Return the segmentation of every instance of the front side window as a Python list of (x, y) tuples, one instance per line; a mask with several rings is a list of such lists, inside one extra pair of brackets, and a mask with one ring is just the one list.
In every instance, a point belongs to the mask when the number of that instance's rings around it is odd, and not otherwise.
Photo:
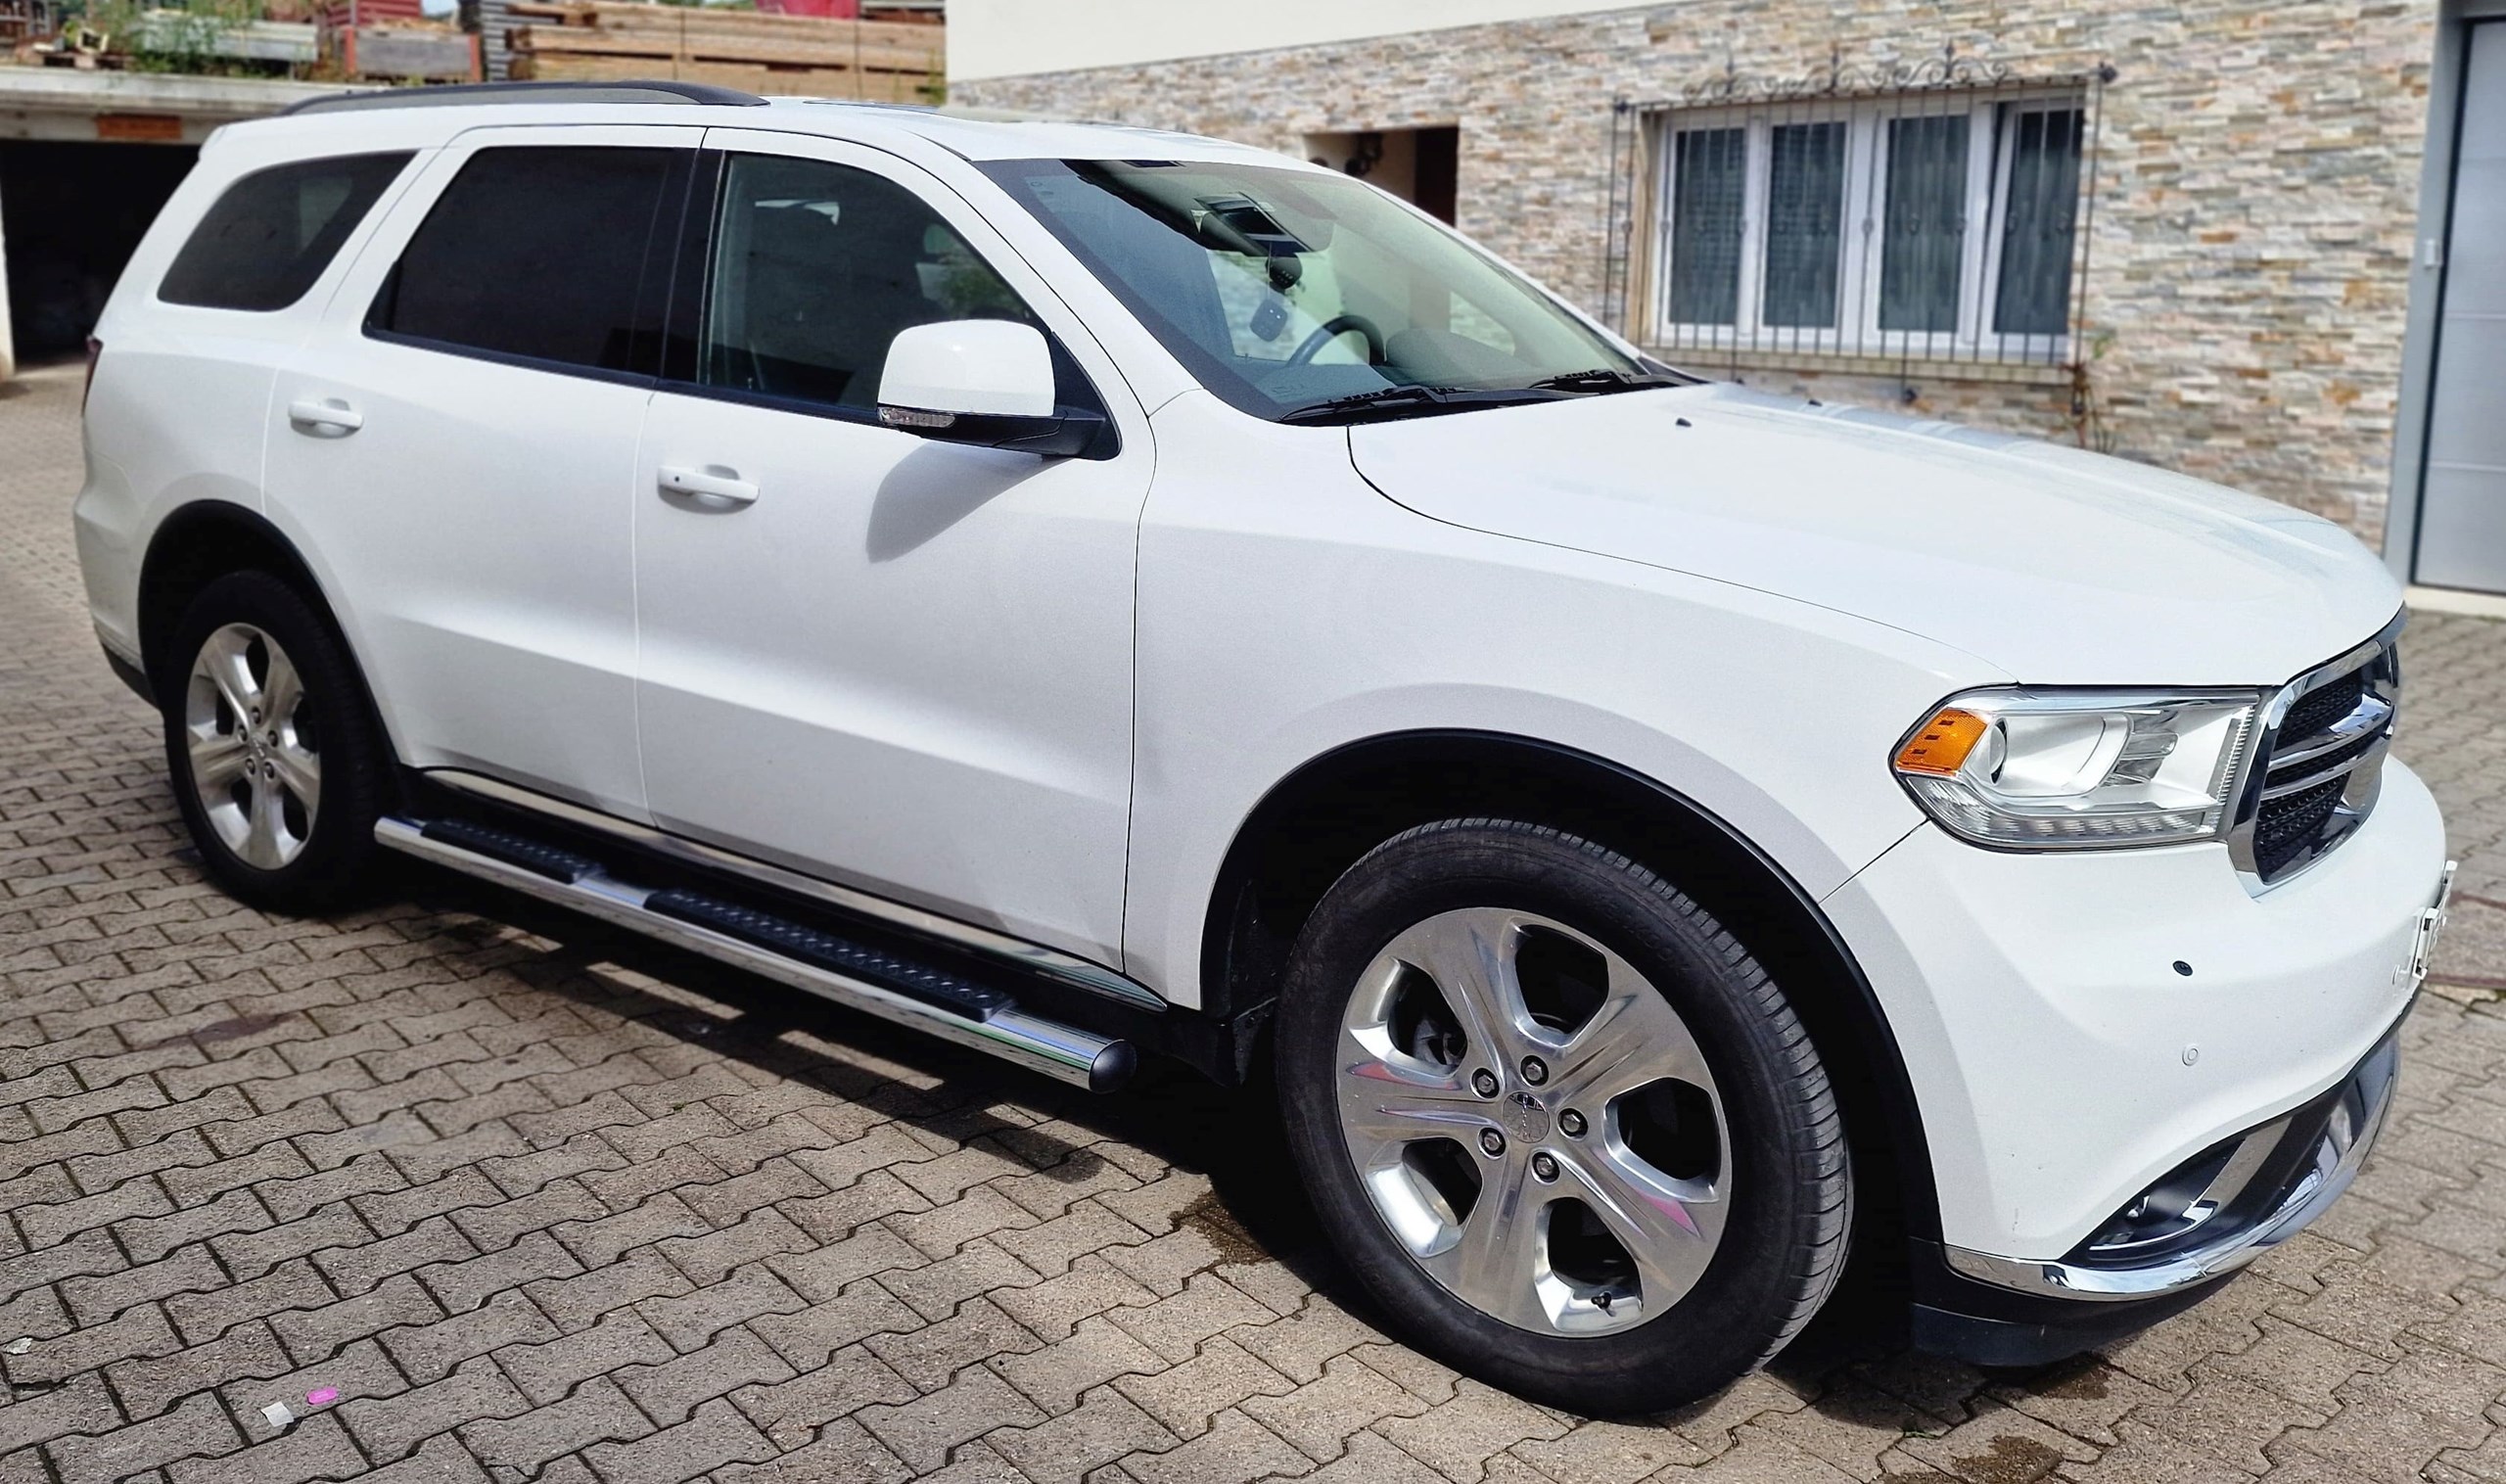
[(889, 348), (898, 333), (912, 326), (969, 317), (1036, 321), (1025, 303), (932, 209), (902, 185), (869, 172), (825, 162), (773, 156), (732, 155), (725, 162), (715, 229), (714, 263), (700, 340), (699, 382), (712, 388), (868, 411), (874, 408)]
[(564, 366), (641, 376), (658, 374), (668, 263), (688, 168), (688, 151), (635, 147), (506, 146), (480, 150), (461, 169), (414, 234), (368, 316), (369, 330), (434, 345)]
[(2053, 96), (1988, 100), (1952, 90), (1910, 99), (1819, 101), (1782, 107), (1676, 111), (1662, 119), (1657, 339), (1675, 348), (2059, 360), (2067, 350), (2086, 114), (2077, 99)]
[(1341, 175), (1254, 164), (1193, 162), (1012, 161), (983, 167), (1074, 253), (1207, 388), (1238, 409), (1276, 420), (1331, 419), (1338, 407), (1415, 413), (1506, 400), (1534, 400), (1653, 384), (1654, 373), (1505, 266), (1369, 186)]
[(305, 160), (254, 171), (233, 182), (209, 209), (177, 255), (160, 286), (159, 299), (169, 303), (235, 310), (275, 311), (295, 303), (310, 289), (348, 236), (410, 159), (408, 151)]

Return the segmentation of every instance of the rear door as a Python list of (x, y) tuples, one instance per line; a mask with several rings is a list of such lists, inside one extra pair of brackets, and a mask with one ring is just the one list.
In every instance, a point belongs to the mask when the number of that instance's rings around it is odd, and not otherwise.
[(634, 594), (630, 540), (638, 431), (658, 369), (671, 263), (699, 129), (670, 127), (575, 126), (476, 129), (443, 150), (379, 233), (308, 343), (279, 371), (267, 456), (271, 516), (323, 570), (403, 762), (474, 769), (631, 817), (644, 814), (634, 713)]
[(134, 601), (146, 537), (177, 506), (209, 498), (260, 509), (265, 424), (274, 375), (318, 318), (381, 203), (412, 169), (415, 148), (392, 148), (368, 134), (367, 142), (343, 141), (338, 154), (296, 159), (250, 134), (211, 151), (177, 193), (123, 274), (96, 337), (105, 349), (85, 406), (91, 446), (111, 454), (90, 459), (87, 486), (76, 509), (80, 554), (101, 636), (125, 659), (141, 658)]

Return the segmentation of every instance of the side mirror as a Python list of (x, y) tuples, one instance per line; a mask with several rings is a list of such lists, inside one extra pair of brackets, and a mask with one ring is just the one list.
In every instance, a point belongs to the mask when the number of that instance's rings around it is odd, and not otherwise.
[(1101, 414), (1056, 405), (1053, 361), (1044, 335), (1031, 325), (1005, 320), (968, 319), (914, 326), (899, 333), (890, 346), (879, 390), (878, 416), (883, 425), (933, 440), (1059, 456), (1091, 455), (1110, 429)]

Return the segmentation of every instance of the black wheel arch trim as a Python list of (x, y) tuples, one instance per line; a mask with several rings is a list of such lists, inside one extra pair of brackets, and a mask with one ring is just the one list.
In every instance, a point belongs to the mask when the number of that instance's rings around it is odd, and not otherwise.
[[(261, 569), (296, 586), (331, 631), (346, 657), (369, 722), (392, 758), (386, 771), (397, 788), (396, 745), (376, 702), (362, 660), (313, 568), (291, 537), (259, 511), (232, 499), (209, 497), (192, 500), (168, 512), (151, 534), (141, 561), (134, 598), (136, 635), (141, 651), (137, 666), (108, 650), (108, 660), (130, 687), (151, 705), (160, 705), (182, 682), (168, 675), (165, 667), (177, 662), (163, 651), (193, 594), (226, 572)], [(177, 602), (156, 589), (178, 575), (181, 563), (205, 545), (212, 551), (221, 531), (228, 541), (261, 549), (277, 561), (240, 564), (202, 561), (195, 581), (187, 582)]]
[[(1886, 1208), (1906, 1236), (1936, 1248), (1940, 1233), (1938, 1198), (1920, 1107), (1888, 1016), (1852, 951), (1821, 905), (1786, 869), (1745, 834), (1687, 795), (1640, 771), (1592, 753), (1520, 734), (1460, 728), (1430, 728), (1381, 734), (1352, 741), (1314, 757), (1273, 784), (1238, 825), (1212, 889), (1200, 952), (1202, 1013), (1220, 1021), (1258, 1027), (1273, 996), (1236, 993), (1248, 968), (1235, 961), (1243, 912), (1271, 834), (1299, 798), (1331, 778), (1351, 778), (1387, 767), (1475, 760), (1511, 759), (1543, 776), (1600, 784), (1599, 792), (1647, 800), (1653, 808), (1713, 839), (1779, 894), (1778, 909), (1810, 928), (1808, 943), (1763, 945), (1726, 921), (1764, 962), (1770, 956), (1815, 960), (1835, 990), (1817, 1010), (1830, 1033), (1821, 1039), (1821, 1053), (1833, 1063), (1848, 1059), (1863, 1075), (1880, 1127), (1851, 1130), (1857, 1148), (1876, 1141), (1895, 1170), (1895, 1198)], [(1653, 860), (1679, 886), (1703, 900), (1668, 861)]]
[(140, 700), (152, 708), (159, 706), (155, 688), (146, 672), (141, 666), (109, 647), (103, 647), (106, 663), (115, 675)]
[[(190, 500), (167, 513), (150, 535), (141, 563), (134, 596), (141, 670), (155, 684), (162, 685), (161, 670), (169, 661), (162, 651), (189, 596), (169, 605), (161, 601), (158, 589), (217, 528), (228, 528), (253, 544), (268, 548), (282, 558), (287, 569), (276, 575), (303, 584), (307, 596), (337, 627), (336, 612), (296, 543), (263, 514), (243, 503), (219, 496)], [(190, 585), (193, 592), (222, 573), (244, 569), (208, 562), (202, 566), (203, 580)]]

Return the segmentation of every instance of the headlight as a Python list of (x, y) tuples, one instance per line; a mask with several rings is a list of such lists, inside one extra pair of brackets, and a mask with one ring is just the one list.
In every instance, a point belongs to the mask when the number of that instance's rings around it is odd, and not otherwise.
[(1916, 803), (1950, 831), (1982, 845), (2030, 850), (2123, 847), (2205, 840), (2222, 836), (2249, 757), (2262, 695), (2252, 691), (2157, 692), (2013, 689), (1975, 691), (1952, 698), (1905, 738), (1894, 759), (1895, 772)]

